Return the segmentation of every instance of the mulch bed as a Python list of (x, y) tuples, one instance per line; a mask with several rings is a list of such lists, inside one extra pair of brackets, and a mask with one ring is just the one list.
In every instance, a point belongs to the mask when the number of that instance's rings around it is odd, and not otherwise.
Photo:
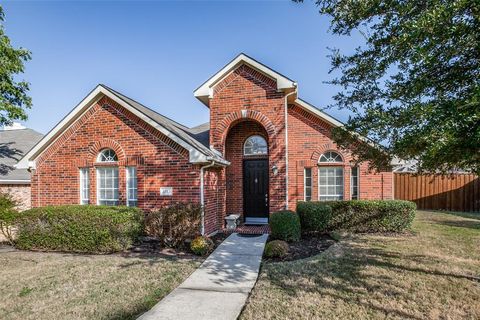
[(302, 237), (300, 241), (289, 244), (289, 251), (288, 255), (282, 258), (264, 258), (266, 262), (270, 262), (293, 261), (303, 259), (319, 254), (327, 249), (336, 242), (335, 240), (328, 235), (310, 235)]
[[(131, 248), (126, 252), (122, 254), (135, 255), (150, 255), (170, 257), (183, 258), (193, 258), (198, 256), (193, 254), (190, 250), (188, 244), (183, 248), (170, 248), (163, 245), (156, 239), (152, 238), (145, 237), (141, 242), (137, 243)], [(219, 233), (209, 238), (214, 242), (214, 248), (212, 251), (218, 247), (228, 236), (227, 234)]]

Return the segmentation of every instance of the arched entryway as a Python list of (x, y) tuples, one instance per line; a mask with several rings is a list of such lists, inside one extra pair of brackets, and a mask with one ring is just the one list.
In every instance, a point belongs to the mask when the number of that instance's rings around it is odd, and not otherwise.
[(225, 158), (232, 163), (226, 170), (226, 185), (227, 189), (226, 200), (226, 210), (228, 214), (240, 214), (243, 218), (246, 224), (263, 224), (268, 223), (269, 207), (269, 150), (268, 135), (264, 127), (258, 122), (251, 120), (243, 120), (236, 123), (231, 127), (227, 135), (225, 143)]

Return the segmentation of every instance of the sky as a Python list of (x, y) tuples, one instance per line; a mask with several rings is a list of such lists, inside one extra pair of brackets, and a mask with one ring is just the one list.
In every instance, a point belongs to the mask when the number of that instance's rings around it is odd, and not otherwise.
[[(193, 96), (193, 91), (216, 72), (242, 52), (294, 80), (298, 83), (300, 97), (322, 109), (333, 102), (332, 97), (339, 89), (327, 83), (334, 76), (330, 73), (329, 48), (338, 48), (346, 54), (361, 42), (359, 36), (341, 37), (329, 33), (329, 17), (321, 16), (313, 2), (308, 0), (302, 4), (281, 0), (273, 1), (96, 1), (0, 1), (6, 16), (5, 29), (14, 46), (26, 48), (32, 52), (32, 60), (26, 63), (26, 72), (20, 77), (31, 84), (32, 109), (28, 110), (29, 117), (24, 125), (46, 134), (98, 84), (102, 83), (181, 123), (191, 127), (209, 121), (208, 108)], [(328, 113), (344, 122), (348, 117), (348, 110), (327, 109)]]

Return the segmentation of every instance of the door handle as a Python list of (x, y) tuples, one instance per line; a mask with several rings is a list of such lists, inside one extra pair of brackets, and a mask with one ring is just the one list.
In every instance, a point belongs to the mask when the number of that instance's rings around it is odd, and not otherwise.
[(265, 194), (265, 205), (268, 206), (268, 194)]

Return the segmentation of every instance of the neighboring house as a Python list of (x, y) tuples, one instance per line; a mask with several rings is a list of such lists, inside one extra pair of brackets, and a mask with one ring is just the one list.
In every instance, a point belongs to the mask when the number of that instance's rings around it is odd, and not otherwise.
[(367, 162), (355, 168), (350, 153), (338, 149), (331, 139), (331, 128), (343, 125), (337, 120), (299, 98), (295, 82), (242, 53), (194, 91), (194, 95), (210, 109), (210, 122), (193, 128), (186, 127), (103, 85), (99, 85), (23, 158), (18, 167), (32, 170), (32, 206), (70, 204), (133, 205), (149, 210), (177, 201), (195, 201), (204, 205), (204, 231), (209, 234), (223, 228), (225, 214), (240, 214), (247, 223), (268, 223), (269, 213), (286, 208), (294, 209), (299, 200), (384, 199), (392, 199), (392, 172), (369, 173)]
[(30, 196), (31, 192), (30, 181), (30, 173), (23, 169), (16, 169), (14, 166), (33, 146), (39, 142), (43, 135), (31, 129), (26, 128), (17, 123), (14, 123), (10, 126), (6, 126), (0, 130), (0, 192), (9, 193), (19, 203), (18, 207), (21, 211), (30, 208)]

